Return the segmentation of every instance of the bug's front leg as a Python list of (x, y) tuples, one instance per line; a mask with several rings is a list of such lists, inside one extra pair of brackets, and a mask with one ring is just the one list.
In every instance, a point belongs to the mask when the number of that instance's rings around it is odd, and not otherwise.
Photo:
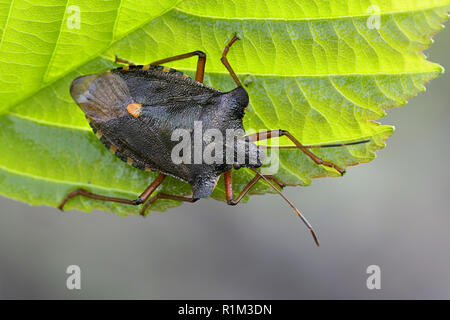
[(259, 173), (256, 169), (253, 168), (249, 169), (256, 173), (255, 177), (251, 180), (239, 195), (236, 199), (233, 199), (232, 176), (232, 171), (230, 170), (224, 173), (225, 187), (226, 197), (228, 205), (236, 205), (255, 184), (261, 179), (265, 180), (266, 183), (273, 189), (292, 207), (300, 219), (303, 221), (310, 231), (314, 239), (315, 243), (319, 246), (319, 242), (315, 232), (311, 225), (308, 221), (296, 207), (283, 195), (281, 191), (272, 184), (269, 180), (270, 179), (276, 182), (280, 187), (285, 186), (278, 183), (281, 183), (272, 176), (264, 175)]
[[(241, 200), (261, 178), (261, 175), (256, 175), (246, 186), (241, 192), (236, 199), (234, 199), (233, 192), (232, 174), (232, 170), (224, 172), (225, 191), (227, 204), (232, 205), (237, 205)], [(271, 175), (263, 175), (268, 179), (273, 180), (282, 190), (285, 186), (283, 183), (273, 176)]]
[[(272, 138), (277, 137), (285, 136), (292, 141), (295, 145), (295, 147), (299, 149), (304, 153), (312, 160), (317, 164), (333, 168), (337, 171), (342, 175), (345, 175), (345, 170), (333, 163), (326, 161), (319, 157), (309, 150), (311, 148), (308, 146), (306, 146), (300, 143), (292, 134), (285, 130), (277, 129), (279, 130), (272, 130), (251, 134), (246, 137), (249, 141), (258, 141)], [(368, 142), (366, 140), (362, 142)]]

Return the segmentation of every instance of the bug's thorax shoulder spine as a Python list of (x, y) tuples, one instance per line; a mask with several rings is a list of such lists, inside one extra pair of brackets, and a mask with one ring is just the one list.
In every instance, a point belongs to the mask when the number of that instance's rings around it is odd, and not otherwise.
[(156, 75), (170, 79), (174, 79), (182, 81), (189, 84), (189, 85), (194, 86), (201, 87), (219, 93), (223, 92), (219, 90), (204, 84), (193, 79), (188, 75), (176, 69), (159, 65), (158, 66), (152, 65), (129, 65), (131, 66), (119, 67), (111, 70), (110, 72), (115, 73), (126, 72), (147, 71), (148, 73), (152, 73)]

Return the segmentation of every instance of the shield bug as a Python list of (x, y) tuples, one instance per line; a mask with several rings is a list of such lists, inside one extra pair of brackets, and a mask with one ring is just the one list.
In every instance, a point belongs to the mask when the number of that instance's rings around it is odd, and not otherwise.
[[(261, 140), (284, 136), (290, 139), (294, 145), (283, 148), (298, 148), (317, 164), (333, 168), (343, 175), (345, 170), (330, 162), (325, 161), (311, 152), (311, 148), (343, 146), (368, 142), (367, 140), (350, 143), (315, 146), (305, 146), (286, 130), (272, 130), (246, 135), (243, 126), (243, 118), (250, 98), (227, 60), (228, 50), (238, 38), (234, 36), (224, 49), (221, 60), (238, 87), (226, 93), (203, 84), (206, 55), (200, 50), (156, 61), (146, 65), (137, 65), (116, 56), (116, 62), (127, 65), (104, 73), (82, 76), (72, 81), (70, 89), (71, 96), (83, 111), (94, 132), (104, 145), (119, 158), (138, 169), (160, 173), (141, 194), (137, 199), (131, 200), (94, 194), (84, 189), (77, 189), (66, 196), (58, 207), (62, 210), (68, 200), (78, 195), (95, 199), (134, 205), (144, 204), (140, 212), (143, 216), (149, 206), (159, 199), (169, 199), (188, 202), (194, 202), (211, 194), (223, 173), (225, 182), (226, 200), (229, 205), (236, 205), (261, 178), (266, 181), (295, 211), (309, 229), (318, 245), (318, 240), (310, 224), (280, 190), (285, 185), (273, 176), (261, 174), (257, 169), (262, 166), (265, 154), (262, 147), (254, 143)], [(201, 132), (213, 129), (226, 136), (228, 130), (242, 132), (230, 141), (215, 142), (222, 145), (222, 154), (217, 154), (215, 159), (224, 160), (211, 163), (202, 162), (173, 162), (173, 150), (178, 144), (171, 138), (175, 130), (185, 130), (194, 141), (184, 151), (193, 151), (195, 157), (195, 127), (198, 122), (202, 124)], [(151, 196), (163, 182), (167, 175), (189, 183), (192, 187), (193, 195), (189, 197), (161, 193)], [(255, 176), (235, 199), (233, 195), (232, 169), (249, 168), (255, 172)], [(198, 59), (195, 80), (174, 69), (162, 66), (163, 64), (196, 56)], [(243, 150), (242, 158), (237, 154), (237, 150)], [(203, 140), (200, 147), (206, 146)]]

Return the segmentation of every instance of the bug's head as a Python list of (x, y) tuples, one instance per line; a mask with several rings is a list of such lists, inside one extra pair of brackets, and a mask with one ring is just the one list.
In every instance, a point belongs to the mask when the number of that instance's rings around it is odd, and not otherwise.
[(235, 152), (234, 163), (233, 165), (234, 169), (247, 168), (258, 168), (262, 166), (265, 158), (265, 154), (258, 146), (253, 143), (246, 140), (237, 140), (235, 146)]

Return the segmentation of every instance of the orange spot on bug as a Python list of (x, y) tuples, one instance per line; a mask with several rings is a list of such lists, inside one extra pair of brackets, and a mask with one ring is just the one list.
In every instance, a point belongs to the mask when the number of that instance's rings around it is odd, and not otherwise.
[(136, 118), (138, 118), (140, 116), (142, 109), (142, 105), (137, 103), (130, 103), (126, 108), (129, 113)]
[(142, 65), (142, 70), (149, 70), (150, 66), (151, 65), (144, 65), (143, 67)]

